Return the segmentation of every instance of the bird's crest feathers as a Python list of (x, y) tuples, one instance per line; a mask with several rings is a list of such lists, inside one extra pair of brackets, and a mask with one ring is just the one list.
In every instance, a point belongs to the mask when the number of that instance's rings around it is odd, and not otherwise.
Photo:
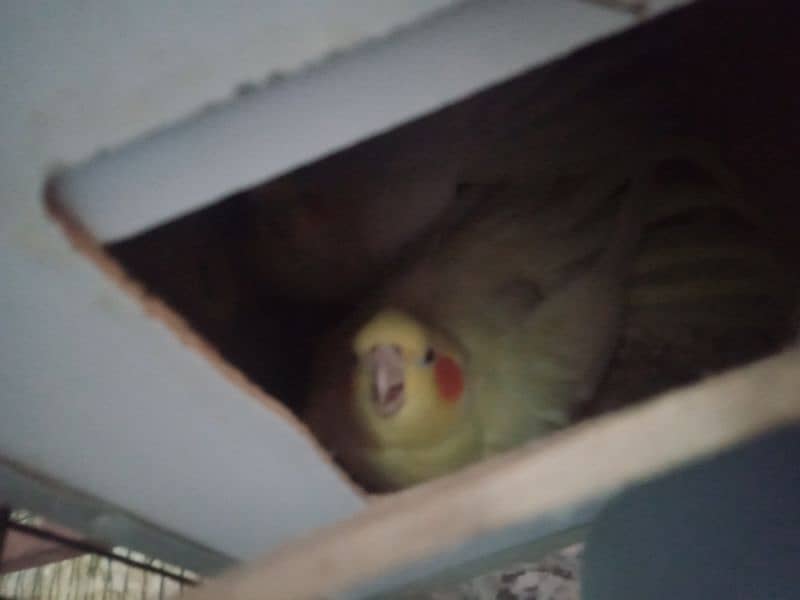
[(408, 354), (417, 354), (422, 358), (428, 345), (427, 335), (423, 327), (416, 321), (402, 312), (391, 309), (387, 309), (380, 312), (364, 325), (354, 339), (353, 349), (358, 356), (363, 356), (372, 348), (382, 345), (395, 345), (401, 347)]

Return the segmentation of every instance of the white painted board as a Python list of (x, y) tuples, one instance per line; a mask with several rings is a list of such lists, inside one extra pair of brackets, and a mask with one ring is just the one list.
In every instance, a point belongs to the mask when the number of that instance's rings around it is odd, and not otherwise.
[[(401, 3), (366, 0), (191, 2), (69, 0), (9, 1), (0, 5), (0, 139), (0, 327), (0, 456), (216, 551), (239, 558), (250, 557), (303, 532), (358, 511), (363, 503), (294, 429), (219, 374), (69, 246), (42, 208), (42, 189), (52, 168), (88, 160), (105, 148), (122, 147), (105, 162), (75, 170), (67, 188), (72, 207), (102, 240), (117, 239), (212, 201), (225, 192), (286, 169), (436, 107), (631, 23), (629, 17), (571, 0), (503, 0), (474, 3), (364, 49), (306, 71), (241, 101), (246, 109), (219, 109), (177, 126), (183, 133), (172, 140), (160, 133), (125, 147), (120, 145), (226, 99), (239, 84), (261, 80), (276, 70), (291, 70), (452, 4), (449, 0), (410, 0)], [(236, 113), (237, 129), (191, 125)], [(246, 134), (255, 117), (265, 118), (266, 146)], [(263, 160), (238, 162), (244, 149), (268, 149)], [(329, 122), (308, 119), (308, 111), (330, 105)], [(208, 140), (217, 134), (213, 170), (195, 168), (208, 165)], [(308, 120), (309, 128), (282, 126), (290, 117)], [(190, 173), (198, 182), (184, 185), (177, 180)]]

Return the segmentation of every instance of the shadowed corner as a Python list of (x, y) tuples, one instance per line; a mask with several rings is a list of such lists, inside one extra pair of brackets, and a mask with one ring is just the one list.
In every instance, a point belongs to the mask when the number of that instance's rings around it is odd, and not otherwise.
[(705, 461), (682, 469), (624, 492), (609, 504), (593, 527), (588, 539), (584, 570), (583, 592), (586, 600), (629, 600), (647, 598), (651, 600), (705, 600), (711, 598), (796, 598), (800, 592), (800, 481), (800, 425), (783, 429)]

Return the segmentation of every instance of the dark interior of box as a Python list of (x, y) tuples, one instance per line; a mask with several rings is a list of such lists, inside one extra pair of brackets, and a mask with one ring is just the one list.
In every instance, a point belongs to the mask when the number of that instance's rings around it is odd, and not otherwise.
[[(338, 322), (389, 274), (396, 258), (417, 238), (441, 225), (440, 215), (463, 183), (515, 182), (535, 174), (545, 176), (611, 158), (625, 162), (628, 149), (671, 135), (695, 136), (713, 144), (743, 182), (747, 198), (774, 216), (774, 237), (790, 269), (796, 255), (798, 157), (800, 153), (800, 105), (798, 93), (800, 47), (795, 29), (800, 12), (792, 0), (766, 4), (758, 0), (712, 0), (698, 3), (622, 35), (594, 45), (443, 110), (206, 208), (108, 248), (129, 273), (180, 313), (235, 366), (294, 411), (302, 412), (314, 347), (327, 328)], [(629, 398), (686, 380), (687, 371), (659, 364), (657, 382), (648, 374), (650, 388), (628, 392)], [(741, 357), (762, 354), (767, 348), (757, 343), (741, 351)], [(705, 365), (692, 365), (700, 373)]]

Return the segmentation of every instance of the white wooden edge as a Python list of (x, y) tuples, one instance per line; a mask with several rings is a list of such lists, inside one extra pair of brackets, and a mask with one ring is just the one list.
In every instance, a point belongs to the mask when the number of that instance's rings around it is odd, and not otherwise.
[(495, 2), (471, 1), (459, 4), (392, 35), (331, 58), (318, 65), (250, 92), (64, 171), (53, 180), (54, 190), (62, 202), (101, 242), (117, 241), (196, 209), (456, 101), (573, 50), (580, 45), (621, 30), (635, 23), (632, 15), (573, 0), (504, 0)]

